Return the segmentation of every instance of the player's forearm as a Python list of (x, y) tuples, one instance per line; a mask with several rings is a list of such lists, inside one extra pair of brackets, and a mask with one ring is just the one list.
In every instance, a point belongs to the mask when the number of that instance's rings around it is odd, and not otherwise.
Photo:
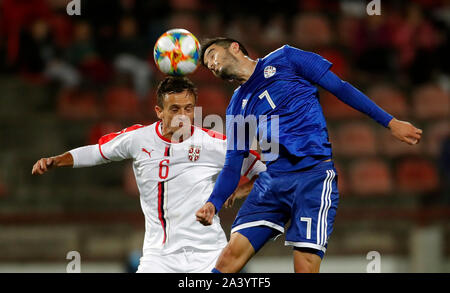
[(359, 111), (367, 115), (385, 127), (388, 127), (389, 123), (393, 118), (393, 116), (386, 112), (377, 105), (364, 94), (353, 86), (347, 82), (343, 81), (332, 72), (328, 71), (319, 81), (318, 84), (327, 90), (332, 93), (339, 99), (350, 106)]
[(212, 193), (209, 198), (207, 202), (211, 202), (214, 206), (217, 214), (219, 212), (225, 202), (229, 197), (235, 190), (238, 185), (240, 178), (240, 172), (232, 169), (224, 167), (224, 168), (220, 173), (217, 180)]
[(57, 156), (52, 157), (53, 159), (53, 166), (56, 167), (72, 167), (73, 165), (73, 158), (70, 152), (66, 152), (62, 154)]
[(95, 145), (90, 145), (77, 148), (69, 151), (69, 152), (73, 158), (73, 164), (72, 164), (74, 168), (80, 168), (93, 166), (109, 162), (103, 158), (99, 150), (99, 145), (97, 144)]
[(243, 163), (244, 158), (243, 154), (239, 154), (229, 151), (227, 155), (224, 167), (220, 173), (216, 181), (213, 191), (208, 200), (210, 202), (214, 205), (217, 214), (225, 202), (235, 190), (240, 180), (241, 175), (240, 171)]

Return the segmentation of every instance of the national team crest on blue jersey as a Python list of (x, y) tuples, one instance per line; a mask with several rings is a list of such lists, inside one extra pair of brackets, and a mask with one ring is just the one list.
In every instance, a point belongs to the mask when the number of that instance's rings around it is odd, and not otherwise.
[(276, 72), (276, 68), (272, 66), (266, 66), (264, 70), (264, 76), (265, 78), (269, 78), (273, 76)]

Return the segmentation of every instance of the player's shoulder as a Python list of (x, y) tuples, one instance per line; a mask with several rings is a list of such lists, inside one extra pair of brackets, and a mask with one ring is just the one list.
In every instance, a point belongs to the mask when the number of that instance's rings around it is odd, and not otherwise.
[(271, 61), (274, 59), (284, 56), (285, 52), (285, 49), (289, 47), (292, 48), (287, 44), (286, 44), (269, 53), (262, 58), (260, 59), (263, 61)]
[(157, 123), (156, 121), (155, 123), (149, 124), (135, 124), (130, 126), (123, 129), (122, 132), (133, 136), (142, 134), (142, 133), (147, 131), (153, 129)]
[(201, 135), (206, 138), (211, 140), (219, 142), (223, 142), (226, 141), (226, 135), (216, 131), (209, 129), (199, 127), (195, 127), (196, 131), (198, 131), (199, 135)]
[(116, 138), (121, 137), (132, 137), (137, 134), (143, 129), (155, 124), (147, 125), (139, 124), (135, 124), (130, 126), (129, 126), (117, 132), (110, 133), (102, 136), (99, 140), (99, 144), (104, 144)]

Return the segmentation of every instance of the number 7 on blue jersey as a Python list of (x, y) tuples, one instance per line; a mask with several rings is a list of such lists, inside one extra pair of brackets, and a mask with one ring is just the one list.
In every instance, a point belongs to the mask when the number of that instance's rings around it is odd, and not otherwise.
[(275, 109), (276, 106), (270, 96), (267, 90), (264, 91), (264, 92), (259, 95), (259, 99), (261, 99), (266, 98), (268, 102), (272, 109)]

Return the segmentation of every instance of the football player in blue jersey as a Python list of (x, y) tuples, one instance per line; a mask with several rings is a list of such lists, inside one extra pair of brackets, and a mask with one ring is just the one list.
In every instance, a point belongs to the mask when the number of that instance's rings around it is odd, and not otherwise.
[[(408, 122), (397, 120), (378, 106), (360, 91), (334, 74), (330, 69), (333, 64), (316, 54), (285, 45), (262, 58), (252, 61), (241, 42), (228, 38), (216, 38), (203, 43), (201, 61), (214, 75), (228, 81), (237, 81), (240, 85), (233, 94), (226, 112), (227, 116), (226, 129), (229, 142), (225, 165), (218, 178), (210, 198), (196, 214), (197, 220), (204, 225), (210, 225), (214, 214), (219, 212), (223, 204), (238, 185), (242, 163), (249, 150), (249, 138), (237, 136), (236, 125), (240, 121), (249, 122), (253, 116), (257, 124), (254, 135), (261, 144), (270, 140), (277, 143), (277, 154), (273, 156), (273, 150), (263, 150), (263, 156), (272, 152), (271, 156), (266, 156), (267, 171), (260, 174), (251, 192), (239, 211), (232, 227), (230, 241), (221, 254), (213, 272), (238, 272), (266, 242), (284, 231), (287, 221), (291, 221), (286, 233), (286, 245), (293, 246), (294, 272), (319, 272), (321, 261), (326, 250), (329, 237), (332, 231), (338, 203), (337, 173), (334, 167), (326, 123), (318, 97), (317, 85), (323, 87), (345, 103), (367, 115), (389, 130), (395, 138), (411, 145), (417, 144), (421, 138), (422, 131)], [(266, 125), (276, 124), (275, 129)], [(241, 130), (245, 125), (237, 125)], [(239, 116), (246, 120), (235, 119)], [(263, 131), (262, 121), (266, 124)]]

